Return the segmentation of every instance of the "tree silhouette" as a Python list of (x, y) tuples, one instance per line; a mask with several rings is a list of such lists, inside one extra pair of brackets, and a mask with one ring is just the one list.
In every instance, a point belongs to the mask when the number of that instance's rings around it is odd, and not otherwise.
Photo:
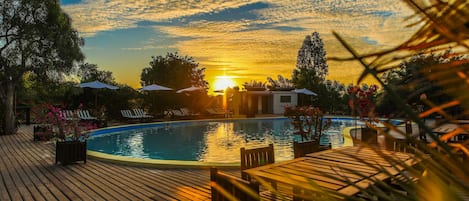
[(208, 88), (208, 82), (204, 80), (205, 74), (205, 68), (199, 68), (199, 64), (195, 62), (193, 58), (186, 56), (182, 57), (175, 53), (168, 53), (166, 57), (160, 56), (153, 56), (151, 61), (150, 66), (143, 69), (141, 75), (141, 82), (142, 86), (154, 84), (158, 84), (166, 86), (175, 89), (179, 89), (188, 87), (193, 86)]
[(311, 35), (307, 35), (304, 40), (301, 48), (299, 49), (298, 54), (296, 68), (293, 72), (292, 78), (294, 83), (297, 88), (307, 88), (312, 89), (319, 84), (323, 84), (325, 78), (328, 73), (328, 67), (326, 59), (326, 52), (322, 40), (317, 32), (313, 32)]
[(57, 75), (62, 72), (69, 73), (73, 68), (74, 62), (83, 60), (84, 58), (80, 48), (84, 43), (83, 39), (79, 37), (77, 31), (72, 28), (70, 17), (61, 10), (60, 3), (56, 0), (4, 0), (0, 5), (0, 24), (0, 99), (3, 106), (4, 134), (11, 134), (15, 133), (14, 97), (15, 92), (22, 80), (24, 75), (29, 72), (35, 73), (39, 77), (47, 78), (53, 75)]

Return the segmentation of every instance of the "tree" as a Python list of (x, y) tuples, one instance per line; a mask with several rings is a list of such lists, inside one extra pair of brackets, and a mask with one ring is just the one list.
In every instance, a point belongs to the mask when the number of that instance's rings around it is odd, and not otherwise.
[[(149, 67), (143, 68), (141, 75), (141, 82), (142, 86), (157, 84), (176, 89), (186, 88), (192, 86), (208, 88), (208, 82), (204, 79), (205, 75), (205, 68), (199, 68), (199, 64), (195, 62), (193, 58), (186, 56), (182, 57), (175, 53), (167, 53), (166, 57), (160, 56), (153, 56)], [(199, 109), (203, 108), (202, 102), (207, 102), (205, 101), (200, 101), (196, 103), (194, 100), (205, 100), (207, 94), (198, 93), (191, 96), (191, 100), (187, 100), (184, 94), (179, 94), (174, 97), (168, 94), (162, 95), (164, 92), (159, 93), (149, 93), (145, 100), (146, 104), (150, 106), (150, 110), (156, 113), (171, 106), (174, 107), (181, 106), (189, 106), (193, 109)], [(158, 105), (155, 105), (155, 100), (158, 100)]]
[[(431, 66), (442, 65), (452, 62), (461, 60), (462, 61), (465, 57), (451, 57), (451, 51), (447, 51), (442, 53), (436, 53), (432, 52), (428, 54), (424, 54), (420, 53), (401, 63), (398, 68), (395, 68), (384, 73), (381, 77), (385, 84), (394, 90), (399, 94), (405, 94), (404, 100), (410, 105), (414, 106), (419, 105), (424, 105), (420, 98), (423, 93), (429, 99), (433, 100), (434, 104), (443, 104), (453, 99), (449, 93), (438, 85), (436, 82), (426, 75), (434, 71)], [(377, 109), (380, 113), (390, 114), (394, 111), (402, 111), (396, 104), (392, 102), (388, 93), (384, 92), (380, 100), (380, 103)], [(454, 115), (459, 113), (460, 108), (457, 107), (453, 108), (448, 108), (447, 111)], [(394, 113), (395, 116), (402, 116), (402, 114)]]
[(349, 111), (348, 102), (347, 89), (344, 84), (339, 82), (339, 81), (326, 80), (325, 83), (325, 92), (319, 100), (319, 104), (318, 104), (325, 112), (329, 112), (333, 114), (337, 113), (344, 114), (348, 112)]
[(4, 0), (0, 6), (0, 18), (1, 22), (0, 33), (0, 100), (4, 107), (4, 134), (11, 134), (15, 132), (14, 97), (15, 89), (21, 81), (27, 72), (31, 72), (40, 77), (46, 77), (53, 72), (62, 72), (67, 73), (71, 71), (75, 62), (85, 59), (80, 48), (84, 43), (83, 39), (79, 37), (77, 31), (72, 28), (69, 16), (62, 11), (58, 0)]
[(269, 77), (267, 77), (267, 79), (270, 85), (268, 87), (269, 89), (274, 91), (275, 90), (290, 90), (294, 89), (294, 86), (292, 80), (282, 77), (284, 76), (278, 75), (278, 80), (274, 80), (273, 78)]
[(151, 61), (150, 66), (143, 69), (141, 75), (141, 82), (142, 86), (154, 84), (159, 84), (176, 89), (184, 88), (188, 87), (193, 86), (208, 88), (208, 82), (204, 80), (205, 74), (205, 68), (199, 68), (199, 64), (195, 62), (193, 58), (188, 56), (180, 57), (177, 53), (167, 53), (166, 57), (158, 56), (153, 56)]
[[(326, 59), (326, 52), (322, 40), (318, 32), (314, 32), (310, 35), (307, 35), (304, 40), (302, 45), (298, 52), (296, 67), (293, 71), (292, 81), (296, 88), (306, 88), (311, 90), (318, 94), (319, 97), (329, 97), (329, 92), (325, 78), (328, 73), (328, 67)], [(330, 103), (325, 99), (319, 99), (319, 101), (315, 103), (319, 107), (324, 111), (327, 111), (333, 108), (329, 107)]]
[(292, 75), (293, 82), (297, 88), (305, 88), (312, 89), (316, 86), (323, 83), (328, 72), (328, 67), (326, 59), (326, 52), (322, 40), (317, 32), (313, 32), (311, 36), (307, 35), (304, 40), (301, 48), (299, 49), (298, 54), (296, 68), (293, 72), (293, 77)]
[(114, 85), (116, 84), (115, 80), (112, 74), (112, 72), (108, 71), (99, 70), (97, 65), (93, 64), (85, 63), (80, 66), (80, 70), (77, 75), (81, 78), (81, 82), (85, 82), (99, 80), (97, 81)]

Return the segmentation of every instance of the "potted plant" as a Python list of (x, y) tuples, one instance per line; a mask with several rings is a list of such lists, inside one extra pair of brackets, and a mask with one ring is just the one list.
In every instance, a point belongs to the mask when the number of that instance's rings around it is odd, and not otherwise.
[(350, 86), (348, 89), (348, 93), (350, 96), (349, 106), (350, 106), (353, 112), (357, 112), (361, 120), (365, 122), (365, 127), (361, 127), (361, 138), (362, 142), (366, 142), (368, 144), (378, 144), (377, 137), (377, 131), (374, 127), (375, 120), (373, 117), (375, 116), (374, 113), (375, 106), (373, 101), (373, 97), (374, 97), (377, 91), (378, 87), (377, 85), (372, 85), (368, 87), (364, 84), (362, 87), (356, 86)]
[(46, 118), (53, 127), (56, 138), (56, 164), (60, 162), (63, 166), (64, 165), (80, 161), (86, 162), (87, 157), (86, 152), (86, 140), (88, 136), (88, 132), (89, 130), (97, 128), (95, 124), (85, 121), (80, 121), (75, 110), (73, 113), (73, 118), (66, 120), (64, 113), (65, 111), (58, 107), (50, 105), (45, 105), (46, 109), (48, 110)]
[[(328, 126), (330, 126), (330, 121), (327, 121), (323, 128), (322, 124), (323, 112), (319, 108), (310, 106), (286, 106), (285, 109), (284, 115), (292, 120), (291, 122), (295, 129), (294, 134), (301, 135), (302, 141), (311, 140), (318, 140), (321, 138), (323, 129), (327, 129)], [(311, 136), (311, 131), (313, 131), (313, 125), (314, 127), (314, 135)]]
[(52, 127), (49, 125), (37, 125), (33, 126), (33, 141), (48, 141), (54, 137), (54, 135)]

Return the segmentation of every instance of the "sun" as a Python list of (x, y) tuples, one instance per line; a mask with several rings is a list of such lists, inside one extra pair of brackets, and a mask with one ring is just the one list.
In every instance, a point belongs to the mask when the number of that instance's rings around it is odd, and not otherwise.
[(233, 87), (236, 86), (236, 83), (233, 81), (232, 76), (228, 76), (224, 75), (222, 76), (217, 76), (215, 77), (214, 86), (214, 90), (224, 90), (229, 87)]

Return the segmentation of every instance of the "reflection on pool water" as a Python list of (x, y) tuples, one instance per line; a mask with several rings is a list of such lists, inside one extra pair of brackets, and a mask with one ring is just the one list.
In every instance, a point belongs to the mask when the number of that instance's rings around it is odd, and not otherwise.
[[(301, 137), (297, 135), (293, 135), (293, 127), (288, 118), (272, 118), (264, 119), (221, 120), (162, 123), (141, 126), (131, 129), (117, 129), (118, 131), (94, 133), (88, 141), (88, 150), (100, 152), (109, 154), (139, 158), (193, 161), (227, 163), (239, 162), (239, 151), (241, 147), (251, 148), (263, 146), (273, 143), (275, 152), (276, 161), (287, 160), (293, 158), (293, 141), (301, 141)], [(339, 146), (343, 143), (343, 135), (342, 131), (344, 127), (353, 126), (361, 123), (351, 118), (331, 118), (332, 122), (331, 127), (325, 131), (321, 140), (321, 145), (328, 145), (332, 143)]]

